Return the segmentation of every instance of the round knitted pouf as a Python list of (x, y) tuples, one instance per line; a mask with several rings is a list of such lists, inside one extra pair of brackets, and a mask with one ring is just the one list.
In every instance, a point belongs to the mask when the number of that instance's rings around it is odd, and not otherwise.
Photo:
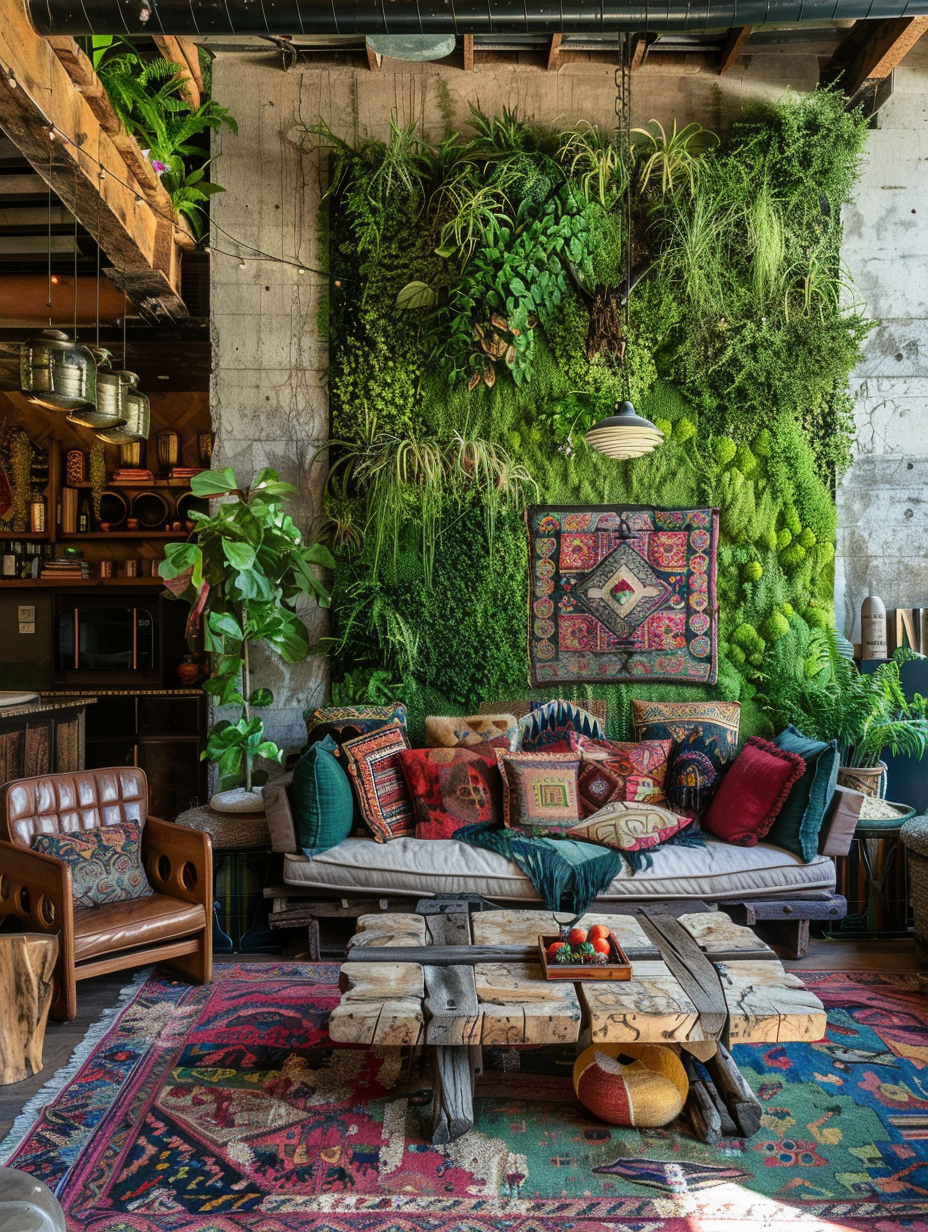
[(688, 1082), (682, 1062), (669, 1047), (658, 1045), (600, 1044), (585, 1049), (574, 1063), (573, 1084), (578, 1099), (587, 1110), (609, 1124), (645, 1127), (659, 1127), (667, 1124), (681, 1113), (688, 1094)]

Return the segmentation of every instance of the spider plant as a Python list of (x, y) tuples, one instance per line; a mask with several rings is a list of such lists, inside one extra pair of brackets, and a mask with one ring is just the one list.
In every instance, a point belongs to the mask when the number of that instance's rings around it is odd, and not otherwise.
[(660, 257), (661, 268), (671, 279), (679, 278), (688, 301), (695, 309), (711, 314), (720, 314), (725, 301), (724, 258), (734, 219), (732, 207), (725, 207), (723, 196), (701, 190), (691, 202), (678, 201), (668, 220), (669, 240)]
[(608, 131), (582, 120), (574, 129), (565, 133), (558, 151), (559, 160), (567, 167), (571, 180), (586, 202), (598, 201), (604, 208), (610, 208), (625, 190), (628, 180), (628, 170), (624, 157)]
[(636, 128), (631, 131), (636, 139), (633, 148), (640, 163), (638, 170), (638, 187), (644, 194), (653, 178), (660, 180), (660, 192), (665, 196), (687, 186), (691, 196), (695, 195), (700, 172), (700, 158), (710, 148), (719, 143), (719, 137), (694, 121), (678, 131), (676, 119), (669, 134), (658, 120), (652, 119), (645, 128)]
[(503, 506), (521, 507), (527, 488), (536, 488), (530, 474), (499, 445), (483, 438), (467, 436), (457, 430), (432, 437), (404, 437), (377, 431), (375, 422), (368, 421), (362, 441), (328, 441), (323, 448), (337, 447), (341, 453), (329, 469), (326, 494), (345, 501), (352, 492), (360, 490), (366, 499), (367, 519), (364, 531), (373, 537), (374, 572), (388, 536), (396, 559), (402, 525), (413, 516), (421, 525), (421, 551), (427, 582), (431, 582), (441, 517), (448, 507), (461, 507), (472, 497), (483, 505), (487, 533), (492, 549), (497, 513)]
[(786, 236), (782, 218), (769, 186), (765, 183), (745, 207), (745, 213), (751, 258), (750, 271), (752, 292), (755, 305), (761, 308), (782, 297), (786, 279)]

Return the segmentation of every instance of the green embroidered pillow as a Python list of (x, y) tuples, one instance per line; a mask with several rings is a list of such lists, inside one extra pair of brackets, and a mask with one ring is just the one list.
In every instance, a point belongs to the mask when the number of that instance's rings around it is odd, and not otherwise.
[(774, 744), (784, 751), (799, 754), (807, 763), (806, 771), (793, 787), (765, 840), (798, 855), (806, 862), (813, 860), (818, 853), (819, 835), (824, 818), (835, 791), (839, 766), (839, 756), (835, 739), (825, 743), (808, 739), (790, 725), (786, 730), (776, 737)]
[(346, 774), (336, 759), (333, 751), (338, 747), (331, 735), (309, 746), (294, 767), (291, 789), (292, 809), (298, 844), (310, 859), (315, 853), (334, 847), (348, 837), (352, 828), (354, 808), (352, 789)]
[(71, 866), (73, 906), (91, 907), (150, 896), (153, 892), (141, 863), (141, 830), (138, 822), (127, 822), (85, 831), (33, 835), (30, 846), (39, 853), (52, 856)]

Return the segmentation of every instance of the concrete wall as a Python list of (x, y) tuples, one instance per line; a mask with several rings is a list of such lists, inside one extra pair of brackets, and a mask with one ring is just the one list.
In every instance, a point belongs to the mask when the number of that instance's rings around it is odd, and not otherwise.
[(838, 549), (836, 575), (836, 615), (847, 636), (860, 641), (860, 604), (869, 593), (881, 596), (887, 608), (928, 606), (928, 42), (921, 41), (896, 71), (894, 96), (879, 112), (880, 127), (869, 134), (867, 160), (854, 202), (845, 211), (845, 259), (870, 315), (881, 321), (865, 343), (865, 357), (851, 381), (856, 398), (856, 460), (838, 491)]
[[(322, 158), (305, 143), (305, 126), (321, 116), (343, 137), (385, 136), (394, 109), (401, 123), (418, 118), (437, 139), (444, 130), (439, 82), (444, 83), (454, 107), (454, 125), (465, 125), (471, 102), (490, 114), (506, 106), (544, 122), (614, 124), (614, 69), (609, 63), (568, 60), (557, 74), (510, 61), (478, 60), (474, 71), (385, 61), (383, 72), (302, 65), (283, 73), (277, 52), (265, 54), (221, 53), (214, 64), (214, 96), (232, 109), (239, 123), (239, 136), (223, 133), (217, 141), (211, 174), (228, 191), (213, 198), (212, 320), (214, 341), (213, 416), (217, 435), (216, 464), (233, 466), (243, 482), (260, 467), (270, 464), (301, 489), (297, 518), (310, 534), (319, 517), (322, 467), (311, 471), (309, 459), (327, 434), (328, 416), (325, 392), (326, 346), (317, 329), (317, 315), (327, 282), (316, 273), (298, 274), (295, 267), (257, 259), (247, 244), (320, 270), (324, 265), (315, 223), (323, 183)], [(699, 121), (719, 131), (727, 128), (746, 99), (781, 96), (785, 89), (808, 90), (819, 80), (814, 46), (799, 55), (781, 50), (741, 58), (726, 77), (694, 70), (684, 57), (668, 69), (644, 69), (633, 80), (633, 124), (643, 125), (652, 117)], [(317, 657), (284, 672), (278, 663), (262, 666), (260, 681), (274, 689), (277, 704), (267, 717), (269, 734), (283, 744), (302, 744), (301, 708), (322, 702), (325, 685), (324, 661)], [(324, 619), (315, 616), (315, 632), (324, 633)], [(246, 256), (245, 269), (239, 269), (238, 254)]]

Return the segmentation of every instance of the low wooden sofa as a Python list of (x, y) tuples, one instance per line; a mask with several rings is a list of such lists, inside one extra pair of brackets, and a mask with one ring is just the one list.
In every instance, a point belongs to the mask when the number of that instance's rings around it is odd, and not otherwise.
[[(10, 781), (0, 786), (0, 922), (14, 915), (28, 931), (56, 934), (60, 941), (51, 1016), (64, 1021), (76, 1016), (76, 981), (116, 970), (160, 962), (197, 984), (212, 980), (212, 856), (209, 836), (148, 815), (148, 783), (143, 771), (131, 766), (54, 775)], [(153, 893), (146, 897), (94, 907), (76, 907), (72, 900), (72, 873), (67, 863), (29, 848), (33, 834), (79, 833), (133, 820), (142, 828), (142, 859)]]

